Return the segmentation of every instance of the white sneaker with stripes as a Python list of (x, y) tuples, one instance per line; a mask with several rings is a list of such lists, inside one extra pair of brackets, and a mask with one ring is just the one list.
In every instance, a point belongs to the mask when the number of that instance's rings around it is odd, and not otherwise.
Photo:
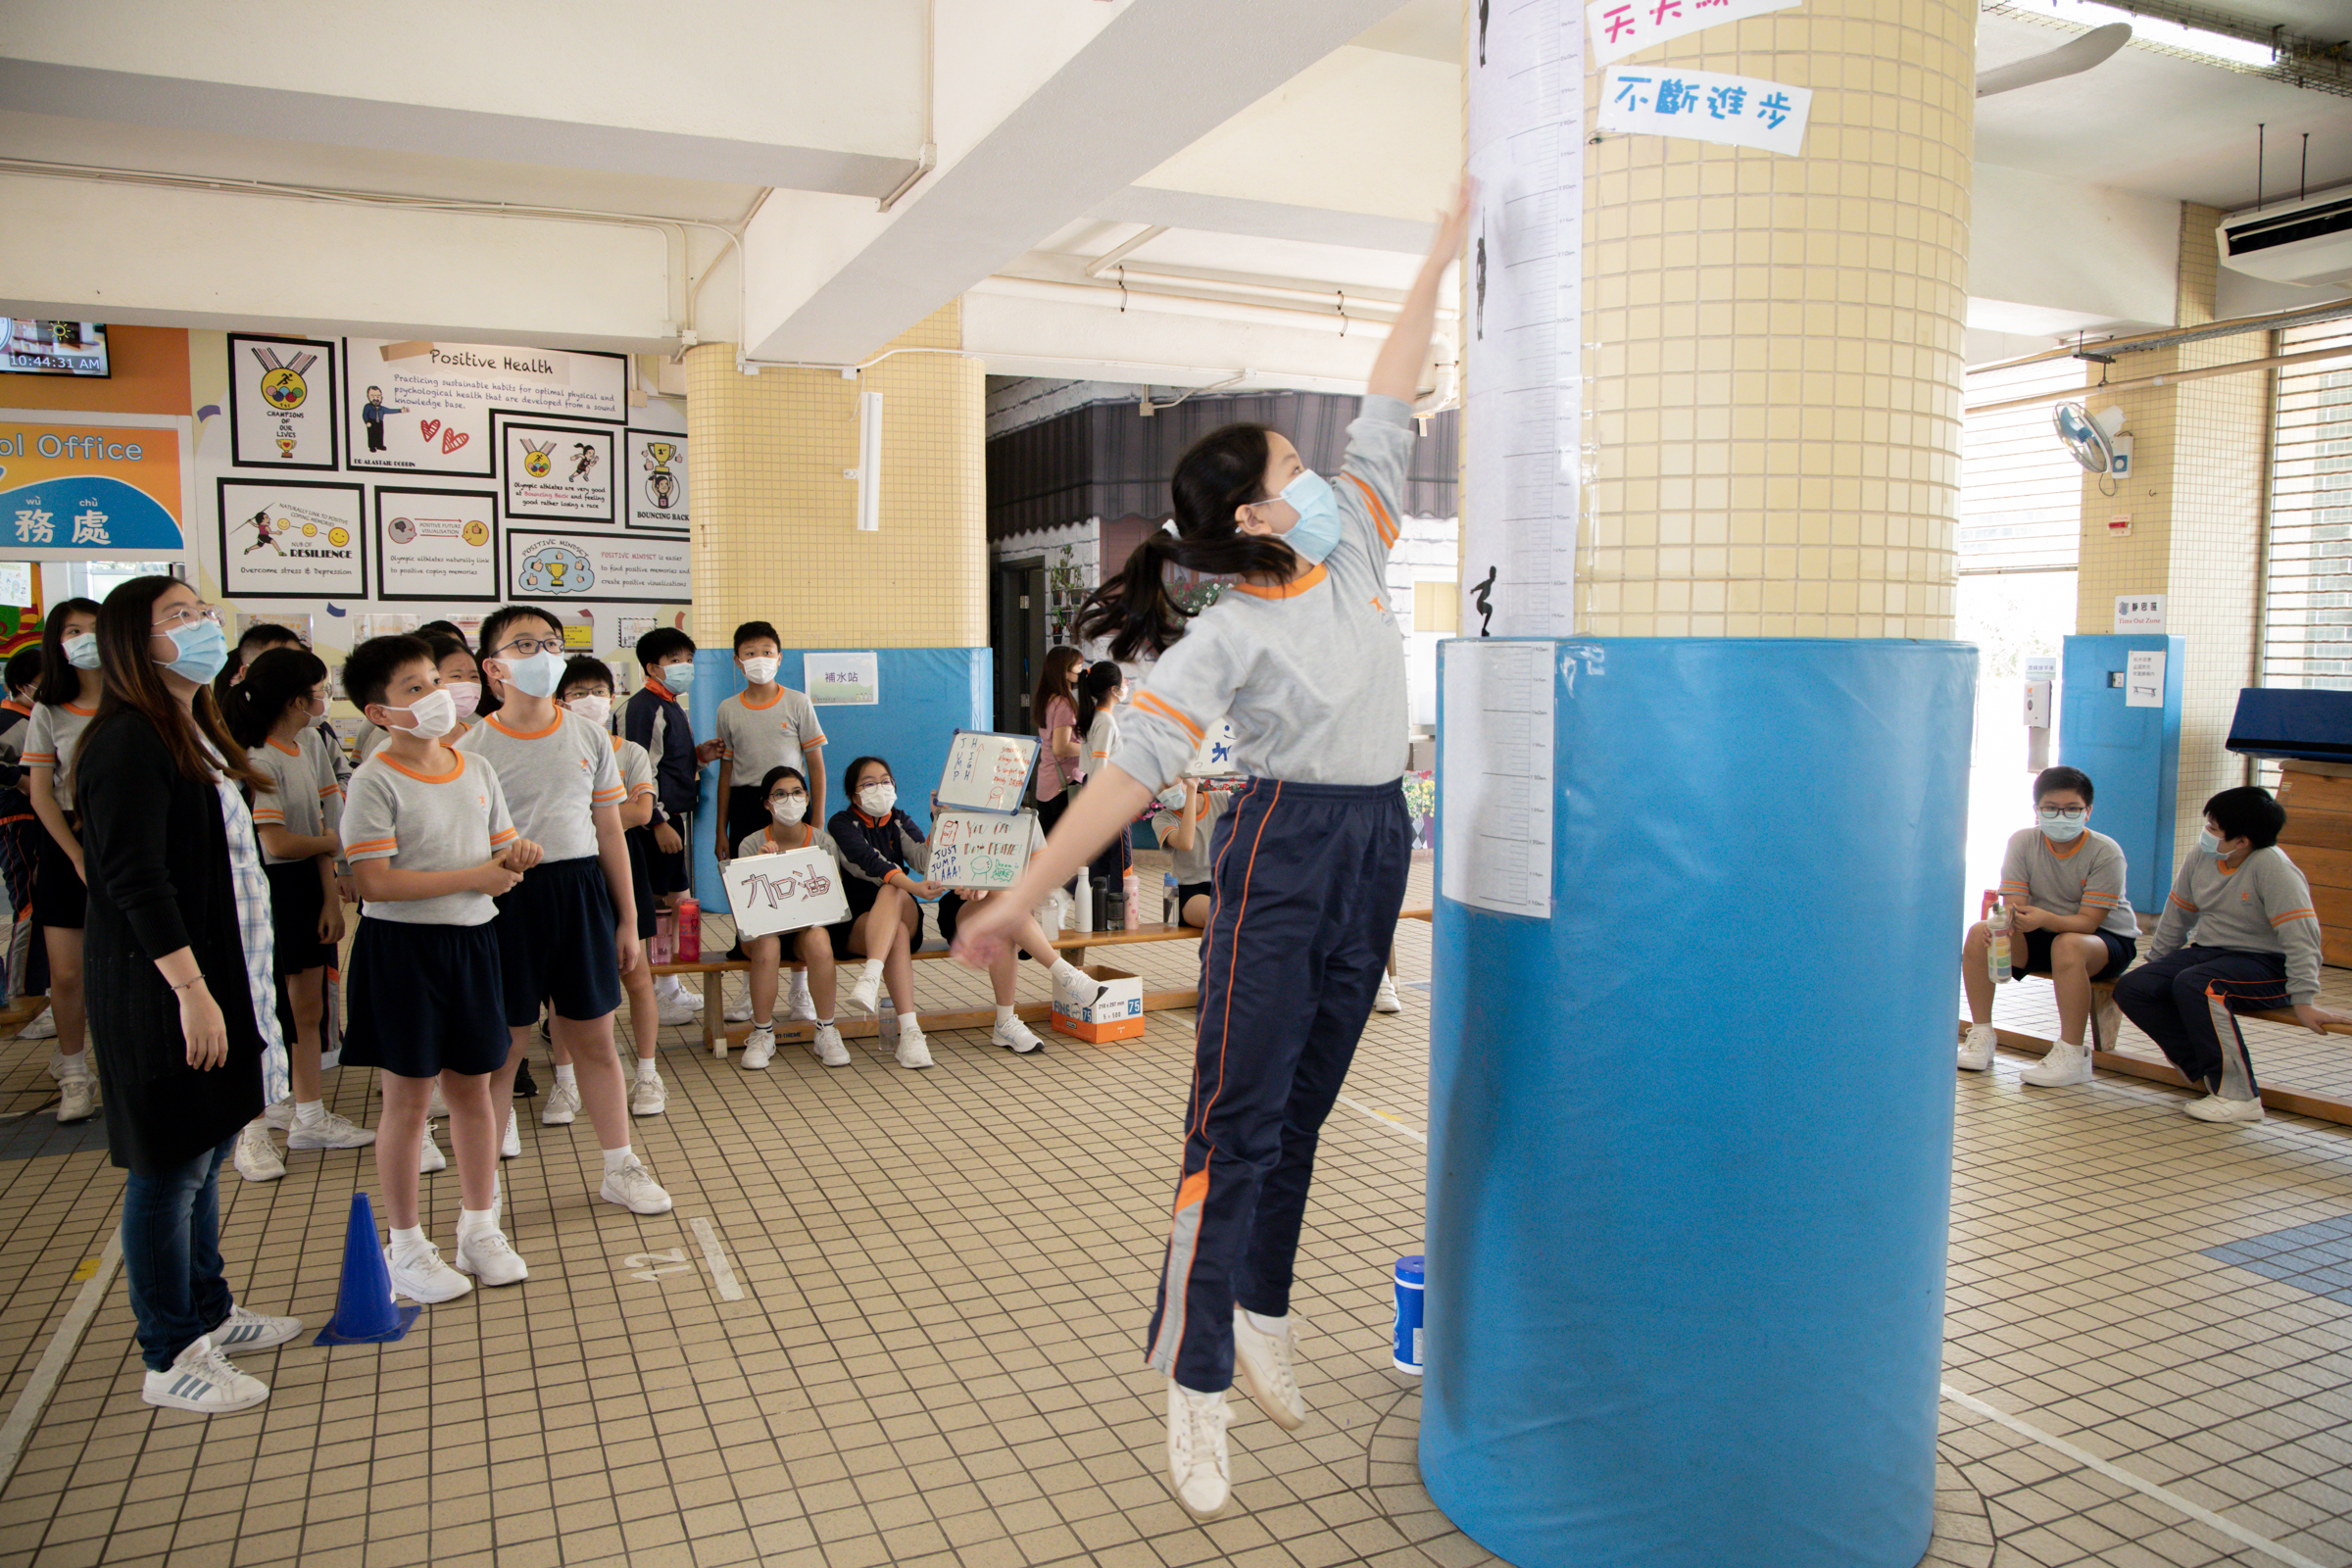
[(289, 1343), (298, 1337), (303, 1326), (299, 1318), (265, 1316), (240, 1305), (232, 1305), (230, 1316), (213, 1330), (209, 1337), (218, 1350), (224, 1354), (253, 1352), (270, 1348)]
[(148, 1404), (206, 1415), (245, 1410), (263, 1402), (269, 1396), (269, 1386), (235, 1368), (213, 1345), (209, 1336), (194, 1341), (180, 1352), (170, 1369), (145, 1373), (142, 1397)]

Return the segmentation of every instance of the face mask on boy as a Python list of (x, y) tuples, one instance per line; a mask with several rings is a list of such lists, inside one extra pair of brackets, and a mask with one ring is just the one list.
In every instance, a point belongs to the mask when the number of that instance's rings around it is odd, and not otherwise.
[(571, 699), (564, 706), (572, 712), (589, 719), (601, 728), (609, 727), (611, 701), (609, 697), (601, 695), (589, 695)]
[(2082, 834), (2086, 824), (2080, 818), (2069, 818), (2059, 812), (2045, 809), (2036, 813), (2039, 831), (2053, 843), (2062, 844), (2073, 842)]

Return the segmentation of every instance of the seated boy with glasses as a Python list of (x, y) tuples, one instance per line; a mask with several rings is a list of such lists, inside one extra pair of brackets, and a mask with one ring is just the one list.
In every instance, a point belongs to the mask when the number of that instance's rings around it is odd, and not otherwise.
[[(2044, 1058), (2020, 1076), (2025, 1084), (2051, 1087), (2086, 1083), (2092, 1077), (2092, 1054), (2083, 1038), (2092, 1005), (2091, 985), (2120, 976), (2136, 956), (2137, 922), (2126, 897), (2126, 857), (2118, 842), (2087, 827), (2093, 804), (2093, 782), (2079, 769), (2059, 765), (2039, 772), (2033, 785), (2036, 824), (2011, 836), (2004, 860), (2000, 896), (2010, 914), (2011, 974), (2019, 979), (2038, 970), (2053, 977), (2060, 1013), (2060, 1040)], [(1958, 1068), (1981, 1072), (1990, 1065), (1996, 1040), (1991, 1021), (1995, 983), (1988, 966), (1992, 925), (1982, 920), (1970, 929), (1964, 946), (1963, 977), (1972, 1025), (1959, 1050)]]

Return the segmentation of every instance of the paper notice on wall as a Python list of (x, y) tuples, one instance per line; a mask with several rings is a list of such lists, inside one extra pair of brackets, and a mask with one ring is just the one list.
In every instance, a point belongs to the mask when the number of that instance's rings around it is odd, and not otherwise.
[(2166, 631), (2167, 610), (2167, 594), (2131, 594), (2116, 596), (2113, 627), (2114, 633), (2162, 633)]
[(1454, 902), (1499, 912), (1544, 918), (1552, 913), (1553, 809), (1555, 694), (1550, 643), (1456, 640), (1445, 645), (1439, 809), (1443, 894)]
[(1800, 0), (1590, 0), (1585, 9), (1594, 63), (1610, 65), (1647, 47), (1716, 25), (1793, 7)]
[(2165, 672), (2167, 654), (2162, 650), (2129, 651), (2126, 680), (2126, 707), (2161, 709), (2164, 705)]
[(855, 652), (836, 651), (804, 655), (804, 690), (813, 705), (874, 706), (879, 704), (878, 655), (873, 651)]
[(1810, 89), (1756, 78), (1669, 67), (1619, 67), (1606, 72), (1597, 124), (1603, 132), (1658, 134), (1735, 146), (1746, 146), (1790, 156), (1800, 153), (1812, 96)]

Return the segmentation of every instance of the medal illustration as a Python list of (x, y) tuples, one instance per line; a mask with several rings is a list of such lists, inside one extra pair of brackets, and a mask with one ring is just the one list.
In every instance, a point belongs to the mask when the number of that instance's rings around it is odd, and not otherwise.
[(296, 410), (307, 400), (308, 390), (304, 375), (318, 358), (316, 354), (299, 353), (289, 362), (280, 361), (275, 350), (265, 346), (254, 346), (249, 349), (263, 368), (260, 390), (267, 403), (281, 413)]
[(527, 452), (524, 462), (525, 472), (532, 478), (545, 478), (551, 473), (553, 465), (549, 455), (555, 447), (555, 442), (536, 443), (526, 439), (521, 443)]

